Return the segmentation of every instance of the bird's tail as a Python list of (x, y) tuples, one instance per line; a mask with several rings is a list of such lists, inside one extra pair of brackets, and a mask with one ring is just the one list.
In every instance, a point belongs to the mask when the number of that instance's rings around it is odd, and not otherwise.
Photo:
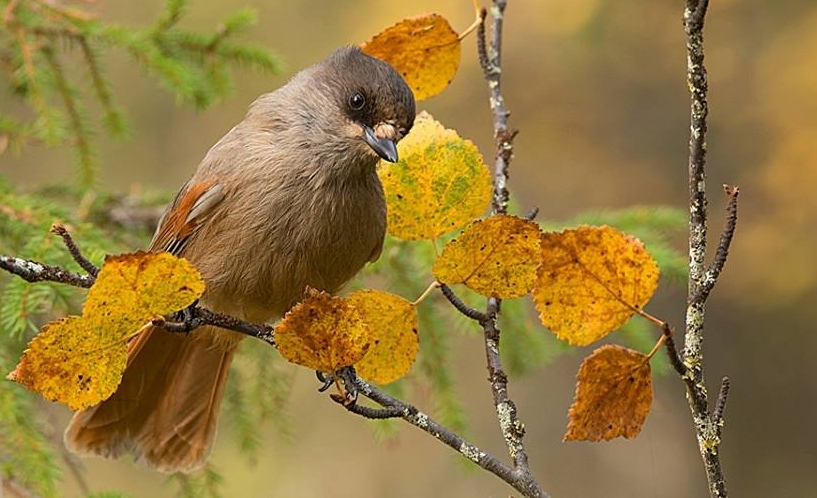
[(210, 452), (215, 435), (217, 420), (224, 393), (227, 375), (238, 341), (224, 331), (207, 328), (198, 329), (189, 336), (171, 333), (159, 328), (151, 327), (139, 335), (129, 346), (128, 364), (118, 390), (109, 398), (96, 406), (76, 413), (65, 432), (65, 444), (71, 451), (113, 458), (132, 452), (136, 460), (162, 472), (190, 472), (203, 466)]

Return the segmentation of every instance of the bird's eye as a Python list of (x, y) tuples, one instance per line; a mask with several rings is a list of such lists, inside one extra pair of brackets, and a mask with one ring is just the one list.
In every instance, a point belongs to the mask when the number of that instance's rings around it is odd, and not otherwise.
[(366, 102), (363, 94), (359, 92), (355, 92), (349, 99), (349, 106), (352, 110), (357, 111), (362, 110)]

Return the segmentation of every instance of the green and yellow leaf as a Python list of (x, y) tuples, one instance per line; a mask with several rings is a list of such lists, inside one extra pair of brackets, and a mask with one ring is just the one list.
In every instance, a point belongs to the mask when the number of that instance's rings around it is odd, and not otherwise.
[(382, 163), (379, 174), (383, 184), (388, 206), (388, 230), (391, 235), (407, 240), (426, 239), (432, 240), (442, 235), (462, 228), (485, 212), (491, 201), (491, 178), (477, 147), (471, 142), (458, 136), (454, 130), (446, 129), (429, 114), (422, 111), (417, 117), (411, 133), (398, 144), (400, 161), (396, 164)]

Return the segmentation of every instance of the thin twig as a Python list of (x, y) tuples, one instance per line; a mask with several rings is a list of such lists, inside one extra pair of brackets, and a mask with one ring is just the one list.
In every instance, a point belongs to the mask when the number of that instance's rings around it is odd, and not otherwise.
[[(161, 318), (154, 319), (153, 324), (174, 333), (188, 333), (201, 326), (209, 325), (235, 331), (261, 340), (275, 346), (274, 335), (274, 329), (268, 325), (246, 322), (230, 315), (214, 312), (202, 307), (196, 306), (184, 311), (191, 316), (185, 316), (183, 321), (177, 322)], [(0, 269), (18, 276), (31, 283), (47, 281), (60, 283), (83, 288), (89, 288), (95, 283), (95, 277), (91, 275), (81, 275), (53, 265), (49, 265), (30, 260), (4, 255), (0, 255)]]
[(539, 208), (537, 207), (533, 207), (524, 218), (529, 221), (533, 221), (535, 219), (539, 212)]
[(730, 246), (736, 229), (738, 212), (738, 202), (739, 188), (727, 185), (723, 185), (724, 192), (728, 197), (728, 202), (726, 212), (726, 219), (713, 260), (706, 272), (700, 290), (701, 295), (699, 299), (706, 300), (714, 287), (722, 271), (727, 259)]
[(730, 381), (728, 377), (723, 377), (718, 395), (712, 415), (712, 418), (717, 422), (719, 426), (722, 426), (723, 416), (727, 399), (728, 397), (730, 386)]
[[(501, 89), (501, 61), (504, 14), (507, 4), (507, 0), (493, 0), (491, 8), (491, 37), (486, 51), (486, 38), (484, 26), (480, 27), (478, 34), (478, 54), (489, 90), (489, 100), (492, 113), (496, 153), (493, 177), (492, 211), (494, 215), (507, 213), (509, 196), (507, 185), (509, 174), (509, 166), (513, 153), (513, 140), (517, 132), (508, 128), (508, 120), (510, 113), (505, 104)], [(496, 298), (488, 298), (485, 314), (487, 319), (480, 322), (483, 328), (488, 374), (499, 425), (510, 456), (514, 463), (514, 472), (524, 484), (523, 488), (516, 487), (526, 496), (531, 497), (547, 496), (545, 492), (535, 478), (530, 470), (523, 442), (525, 428), (518, 416), (516, 406), (509, 396), (507, 376), (503, 369), (499, 352), (500, 338), (500, 331), (497, 325), (497, 318), (502, 302)]]
[(350, 404), (344, 403), (342, 397), (335, 395), (331, 395), (330, 398), (337, 403), (345, 407), (348, 411), (372, 420), (380, 420), (392, 418), (401, 418), (405, 412), (398, 407), (378, 408), (374, 408), (357, 404), (358, 403)]
[(184, 316), (182, 321), (170, 321), (164, 318), (153, 319), (153, 325), (175, 333), (188, 333), (202, 326), (213, 326), (241, 333), (261, 340), (275, 347), (274, 334), (274, 328), (268, 325), (247, 322), (233, 316), (215, 312), (199, 306), (194, 306), (182, 312)]
[(485, 19), (487, 15), (487, 10), (483, 7), (480, 11), (480, 22), (477, 28), (477, 44), (478, 60), (483, 71), (485, 78), (488, 79), (493, 72), (497, 71), (497, 69), (491, 65), (487, 52), (487, 47), (485, 27)]
[(508, 169), (513, 150), (512, 142), (517, 132), (508, 129), (508, 120), (510, 113), (506, 106), (501, 90), (501, 59), (504, 12), (507, 4), (507, 0), (493, 0), (491, 8), (491, 37), (487, 52), (487, 68), (485, 76), (490, 92), (489, 101), (493, 116), (493, 126), (496, 145), (496, 159), (494, 168), (492, 209), (494, 214), (507, 214), (509, 195), (507, 184), (509, 174)]
[(665, 323), (662, 326), (662, 332), (665, 338), (665, 346), (670, 363), (679, 375), (683, 378), (686, 376), (687, 368), (684, 366), (683, 361), (677, 350), (673, 337), (673, 331), (669, 324)]
[(90, 275), (97, 278), (100, 269), (84, 256), (70, 234), (62, 224), (54, 224), (51, 228), (52, 233), (59, 235), (62, 239), (64, 244), (75, 262)]
[[(722, 420), (715, 420), (708, 412), (707, 392), (703, 375), (703, 330), (706, 299), (717, 278), (707, 282), (708, 273), (705, 263), (707, 227), (707, 200), (705, 186), (707, 117), (708, 113), (707, 93), (708, 89), (707, 76), (704, 60), (703, 28), (709, 0), (687, 0), (684, 16), (687, 54), (687, 78), (691, 96), (689, 155), (689, 277), (683, 362), (686, 371), (682, 375), (687, 391), (687, 396), (708, 481), (711, 496), (722, 498), (728, 496), (720, 458)], [(731, 237), (730, 233), (724, 243), (723, 261), (713, 263), (719, 274), (722, 267)]]
[(459, 312), (467, 317), (481, 323), (489, 318), (486, 314), (467, 305), (457, 296), (449, 286), (445, 284), (441, 284), (440, 289), (443, 294)]
[(546, 496), (544, 491), (531, 473), (523, 441), (525, 430), (524, 423), (519, 419), (516, 406), (508, 392), (508, 378), (503, 369), (499, 351), (500, 331), (496, 323), (497, 307), (500, 301), (495, 298), (488, 298), (487, 313), (491, 318), (483, 323), (483, 327), (488, 375), (501, 431), (510, 455), (514, 463), (515, 471), (522, 475), (529, 486), (526, 496)]

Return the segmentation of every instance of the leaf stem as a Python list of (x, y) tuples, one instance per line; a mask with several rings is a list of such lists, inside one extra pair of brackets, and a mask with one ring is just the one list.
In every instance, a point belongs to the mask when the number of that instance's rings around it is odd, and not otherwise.
[(436, 281), (435, 281), (430, 284), (416, 300), (411, 303), (412, 306), (416, 306), (426, 299), (431, 292), (435, 289), (443, 285)]

